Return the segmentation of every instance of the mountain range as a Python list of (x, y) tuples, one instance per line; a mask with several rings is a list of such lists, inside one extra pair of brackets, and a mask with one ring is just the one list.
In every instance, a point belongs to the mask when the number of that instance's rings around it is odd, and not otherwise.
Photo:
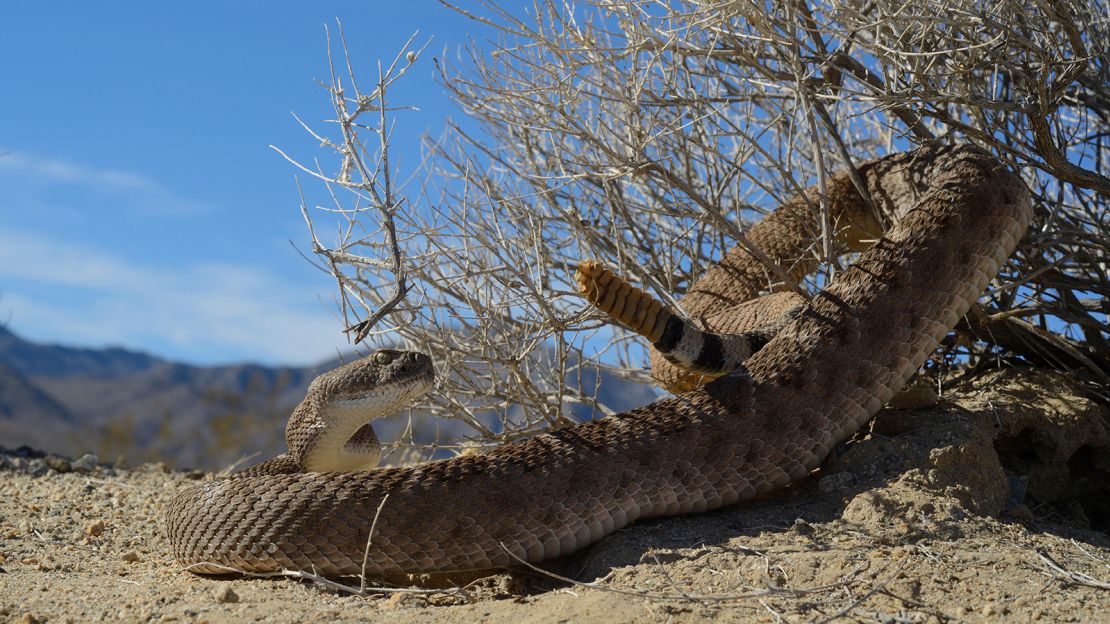
[(91, 451), (109, 462), (122, 455), (127, 461), (163, 461), (176, 466), (216, 469), (237, 460), (243, 449), (258, 449), (268, 453), (282, 446), (285, 419), (318, 371), (333, 367), (334, 361), (312, 368), (260, 366), (255, 364), (203, 367), (171, 362), (148, 354), (119, 348), (92, 349), (38, 344), (20, 337), (0, 326), (0, 445), (11, 447), (26, 444), (40, 450), (72, 456)]
[[(149, 354), (118, 348), (93, 349), (41, 344), (29, 341), (0, 326), (0, 446), (12, 448), (25, 444), (39, 450), (74, 457), (90, 451), (105, 461), (160, 461), (177, 468), (223, 469), (253, 454), (247, 465), (284, 451), (284, 423), (314, 377), (340, 363), (339, 358), (311, 367), (273, 367), (251, 364), (196, 366), (168, 361)], [(375, 421), (375, 429), (384, 443), (396, 440), (405, 432), (418, 441), (446, 440), (470, 432), (462, 422), (413, 413)], [(657, 393), (647, 386), (605, 375), (598, 399), (615, 409), (627, 409), (650, 401)]]

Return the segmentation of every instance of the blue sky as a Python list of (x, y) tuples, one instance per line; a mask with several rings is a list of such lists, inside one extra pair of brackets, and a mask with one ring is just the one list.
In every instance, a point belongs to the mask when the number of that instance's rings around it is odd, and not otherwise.
[(0, 10), (0, 71), (4, 86), (4, 114), (0, 116), (0, 323), (31, 340), (83, 346), (122, 346), (200, 365), (254, 360), (265, 363), (312, 364), (346, 346), (335, 303), (333, 281), (297, 255), (289, 240), (306, 249), (307, 233), (298, 206), (293, 167), (268, 147), (271, 143), (305, 162), (324, 154), (291, 117), (293, 112), (319, 130), (331, 116), (326, 92), (314, 82), (327, 76), (325, 26), (341, 18), (360, 74), (372, 79), (378, 59), (388, 62), (414, 30), (431, 44), (395, 91), (395, 101), (422, 109), (401, 114), (396, 122), (393, 158), (403, 174), (418, 164), (420, 135), (440, 132), (447, 117), (461, 118), (434, 80), (432, 57), (454, 56), (467, 39), (491, 36), (478, 25), (434, 2), (362, 2), (96, 2), (6, 3)]

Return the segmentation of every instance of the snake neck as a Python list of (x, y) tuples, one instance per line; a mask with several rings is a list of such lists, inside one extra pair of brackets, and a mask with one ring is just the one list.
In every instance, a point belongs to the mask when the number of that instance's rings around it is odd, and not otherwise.
[(380, 445), (368, 421), (388, 415), (384, 410), (367, 409), (366, 403), (361, 401), (323, 401), (310, 395), (296, 407), (287, 424), (286, 439), (289, 450), (287, 455), (304, 472), (357, 471), (371, 469), (377, 466), (380, 459)]
[(336, 396), (310, 388), (308, 395), (295, 409), (287, 424), (286, 439), (289, 449), (288, 455), (307, 472), (340, 472), (369, 470), (377, 467), (381, 456), (380, 443), (369, 422), (392, 415), (405, 408), (418, 396), (423, 394), (431, 384), (431, 376), (420, 376), (409, 379), (400, 380), (362, 391), (353, 396)]

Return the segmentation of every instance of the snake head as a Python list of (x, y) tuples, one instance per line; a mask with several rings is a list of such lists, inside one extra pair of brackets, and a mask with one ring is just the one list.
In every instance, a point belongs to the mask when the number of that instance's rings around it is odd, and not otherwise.
[(324, 403), (343, 403), (377, 397), (395, 405), (400, 400), (411, 401), (429, 389), (435, 378), (431, 358), (418, 352), (383, 349), (318, 376), (310, 385), (308, 396), (315, 396)]

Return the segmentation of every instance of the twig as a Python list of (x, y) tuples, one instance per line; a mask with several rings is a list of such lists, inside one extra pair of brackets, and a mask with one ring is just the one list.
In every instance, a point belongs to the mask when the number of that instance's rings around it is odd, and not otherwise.
[(379, 505), (376, 510), (367, 538), (359, 577), (360, 579), (360, 591), (365, 588), (366, 582), (366, 575), (365, 575), (368, 558), (373, 535), (376, 529), (376, 525), (381, 512), (389, 496), (388, 492), (383, 497)]
[(1072, 583), (1100, 589), (1110, 589), (1110, 583), (1098, 580), (1084, 573), (1068, 571), (1063, 568), (1053, 560), (1049, 554), (1040, 548), (1034, 550), (1038, 557), (1044, 565), (1056, 574), (1058, 579), (1061, 577)]
[(196, 569), (216, 569), (225, 573), (241, 575), (248, 578), (273, 578), (280, 577), (306, 580), (330, 589), (356, 595), (365, 595), (377, 593), (386, 594), (405, 593), (429, 595), (434, 594), (458, 594), (469, 601), (469, 597), (463, 588), (428, 589), (415, 587), (400, 588), (396, 587), (366, 586), (355, 587), (334, 581), (313, 572), (285, 569), (269, 572), (257, 572), (247, 571), (230, 566), (208, 562), (200, 562), (185, 567), (182, 571), (192, 571)]
[(877, 593), (884, 592), (887, 585), (894, 580), (905, 565), (905, 559), (896, 570), (885, 580), (872, 588), (858, 598), (854, 600), (846, 607), (835, 614), (820, 621), (819, 624), (827, 624), (843, 617), (848, 614), (857, 607), (865, 602)]

